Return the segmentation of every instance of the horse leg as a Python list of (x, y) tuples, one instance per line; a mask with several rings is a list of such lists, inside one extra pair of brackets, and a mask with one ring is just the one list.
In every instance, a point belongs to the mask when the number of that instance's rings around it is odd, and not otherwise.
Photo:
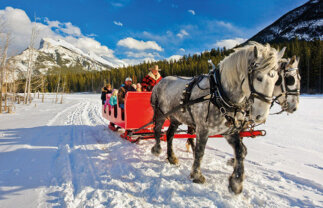
[(194, 183), (203, 183), (205, 182), (205, 178), (202, 174), (200, 168), (201, 163), (204, 153), (206, 144), (208, 140), (208, 132), (207, 130), (198, 131), (198, 132), (196, 140), (196, 145), (194, 153), (194, 161), (191, 174), (190, 175), (190, 176), (193, 180)]
[(177, 121), (172, 121), (167, 131), (167, 156), (168, 161), (172, 164), (178, 164), (178, 160), (173, 151), (173, 145), (172, 147), (173, 138), (174, 134), (178, 127), (180, 123), (176, 122)]
[(155, 110), (155, 114), (154, 116), (155, 120), (154, 133), (156, 143), (155, 144), (152, 148), (151, 150), (152, 154), (156, 155), (157, 157), (161, 152), (161, 147), (160, 143), (161, 131), (163, 125), (165, 121), (165, 117), (157, 110)]
[(189, 151), (190, 146), (193, 152), (193, 156), (194, 155), (195, 149), (194, 139), (193, 138), (188, 138), (190, 139), (187, 139), (186, 146), (188, 153)]
[(247, 154), (247, 149), (245, 145), (243, 143), (242, 138), (238, 135), (240, 134), (236, 134), (226, 137), (226, 138), (229, 144), (233, 147), (235, 156), (234, 161), (234, 165), (233, 163), (234, 170), (232, 174), (229, 178), (229, 189), (235, 193), (236, 194), (237, 194), (241, 193), (243, 188), (244, 168), (244, 162), (243, 164), (244, 159)]

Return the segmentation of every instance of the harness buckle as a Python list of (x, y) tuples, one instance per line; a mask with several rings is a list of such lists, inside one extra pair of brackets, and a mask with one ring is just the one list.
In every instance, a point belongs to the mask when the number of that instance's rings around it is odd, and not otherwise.
[(223, 106), (222, 108), (221, 106), (220, 111), (223, 115), (226, 115), (227, 113), (225, 108)]

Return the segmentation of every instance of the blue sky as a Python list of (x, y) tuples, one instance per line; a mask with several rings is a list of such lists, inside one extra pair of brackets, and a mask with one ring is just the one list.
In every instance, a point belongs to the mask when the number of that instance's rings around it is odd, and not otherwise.
[(192, 54), (220, 46), (230, 46), (248, 39), (287, 12), (305, 3), (306, 0), (199, 0), (96, 0), (0, 0), (0, 17), (10, 19), (9, 23), (16, 43), (12, 53), (17, 53), (28, 45), (28, 35), (30, 35), (27, 24), (32, 25), (36, 15), (38, 24), (41, 29), (40, 36), (48, 36), (55, 39), (62, 38), (84, 50), (94, 50), (98, 55), (107, 57), (111, 59), (119, 59), (131, 64), (137, 63), (143, 60), (155, 60), (167, 58), (176, 55)]

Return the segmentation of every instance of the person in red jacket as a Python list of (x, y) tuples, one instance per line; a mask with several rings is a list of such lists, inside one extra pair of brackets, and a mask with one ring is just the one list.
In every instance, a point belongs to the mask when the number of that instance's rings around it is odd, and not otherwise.
[(149, 69), (150, 71), (143, 79), (141, 84), (142, 88), (142, 91), (152, 91), (153, 87), (162, 79), (161, 75), (159, 74), (160, 68), (159, 70), (158, 65), (154, 65), (153, 67)]

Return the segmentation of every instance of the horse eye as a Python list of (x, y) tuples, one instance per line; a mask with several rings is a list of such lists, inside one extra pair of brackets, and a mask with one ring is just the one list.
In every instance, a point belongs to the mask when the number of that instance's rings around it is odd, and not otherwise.
[(270, 72), (269, 71), (268, 76), (272, 78), (275, 77), (275, 72)]
[(262, 80), (262, 77), (257, 77), (257, 80), (260, 82), (262, 82), (263, 78)]

